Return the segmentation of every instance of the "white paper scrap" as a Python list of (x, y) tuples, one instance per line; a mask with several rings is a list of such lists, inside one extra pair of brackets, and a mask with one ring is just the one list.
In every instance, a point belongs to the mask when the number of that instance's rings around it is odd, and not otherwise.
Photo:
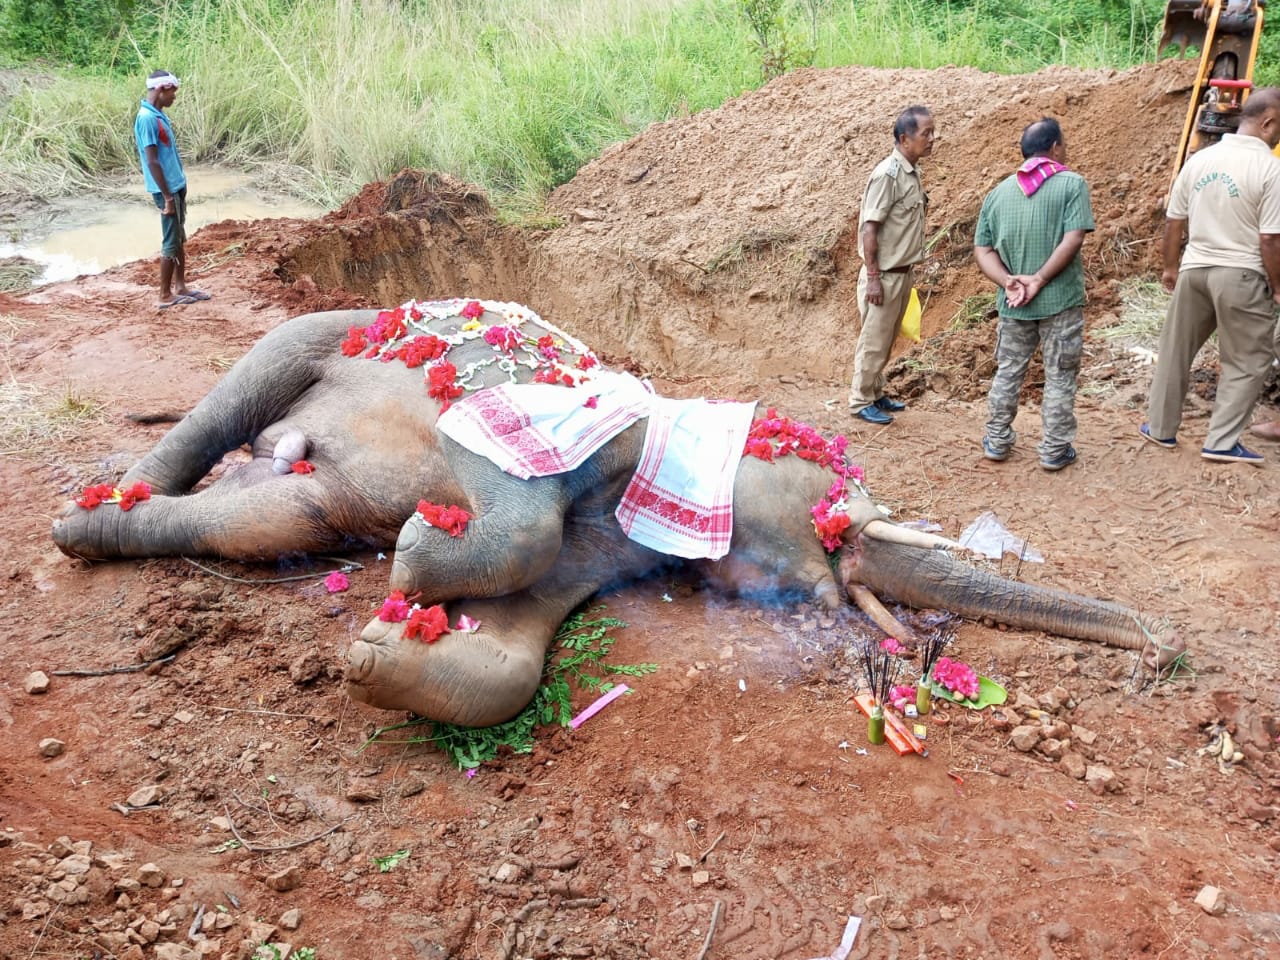
[(963, 546), (993, 560), (1000, 559), (1004, 553), (1008, 553), (1029, 562), (1044, 563), (1044, 556), (1024, 540), (1011, 533), (996, 517), (993, 512), (985, 512), (976, 518), (959, 537), (958, 542)]
[(813, 960), (846, 960), (851, 952), (860, 928), (861, 917), (849, 916), (842, 939), (840, 943), (833, 952), (826, 956), (819, 958), (813, 958)]

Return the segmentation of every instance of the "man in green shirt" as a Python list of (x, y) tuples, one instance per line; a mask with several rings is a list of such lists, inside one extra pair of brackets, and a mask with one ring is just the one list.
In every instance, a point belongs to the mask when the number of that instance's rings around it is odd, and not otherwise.
[(984, 200), (975, 232), (975, 257), (982, 272), (1000, 288), (996, 299), (999, 315), (996, 350), (997, 368), (988, 394), (989, 417), (983, 442), (984, 457), (996, 462), (1008, 459), (1017, 437), (1012, 427), (1025, 374), (1037, 346), (1041, 348), (1045, 372), (1042, 406), (1043, 436), (1038, 449), (1041, 467), (1048, 471), (1060, 470), (1076, 461), (1074, 400), (1083, 346), (1085, 287), (1080, 251), (1086, 234), (1095, 228), (1085, 179), (1065, 167), (1066, 150), (1059, 122), (1047, 116), (1025, 127), (1021, 141), (1024, 164), (994, 188)]

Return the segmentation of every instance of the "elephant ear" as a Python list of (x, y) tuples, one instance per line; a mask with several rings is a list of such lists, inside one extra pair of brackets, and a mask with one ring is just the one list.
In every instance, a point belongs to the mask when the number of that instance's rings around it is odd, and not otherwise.
[(1001, 686), (985, 676), (979, 676), (979, 690), (976, 698), (970, 699), (961, 698), (935, 681), (932, 685), (932, 696), (946, 700), (973, 709), (980, 710), (990, 706), (997, 706), (1005, 703), (1007, 699), (1007, 691)]

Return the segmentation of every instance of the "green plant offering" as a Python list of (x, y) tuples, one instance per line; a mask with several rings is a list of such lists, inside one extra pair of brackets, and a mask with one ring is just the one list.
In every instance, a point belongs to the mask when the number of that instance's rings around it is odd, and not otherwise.
[[(613, 688), (616, 676), (639, 677), (656, 672), (658, 664), (611, 664), (605, 662), (616, 639), (608, 633), (613, 628), (626, 626), (625, 622), (611, 617), (586, 618), (604, 609), (599, 607), (573, 615), (563, 623), (548, 654), (542, 683), (525, 709), (513, 719), (491, 727), (475, 728), (418, 718), (377, 729), (361, 749), (373, 743), (435, 743), (460, 770), (474, 770), (486, 761), (496, 758), (503, 746), (517, 753), (530, 753), (533, 748), (535, 727), (555, 723), (566, 726), (571, 722), (573, 685), (597, 695)], [(397, 741), (383, 740), (385, 734), (396, 730), (427, 725), (427, 734)]]
[(402, 849), (382, 857), (375, 857), (371, 859), (377, 866), (380, 873), (385, 873), (389, 872), (399, 864), (408, 859), (411, 852), (407, 849)]
[(1001, 686), (985, 676), (978, 676), (979, 687), (977, 696), (973, 698), (961, 698), (935, 681), (932, 685), (931, 692), (933, 697), (940, 698), (973, 709), (980, 710), (990, 706), (999, 705), (1005, 703), (1007, 699), (1007, 691)]

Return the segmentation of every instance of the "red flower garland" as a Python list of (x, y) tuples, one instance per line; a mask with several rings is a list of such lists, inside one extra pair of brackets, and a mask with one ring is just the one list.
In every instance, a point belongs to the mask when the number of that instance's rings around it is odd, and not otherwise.
[(767, 408), (765, 417), (754, 420), (744, 448), (744, 454), (772, 463), (776, 458), (792, 454), (831, 470), (837, 478), (823, 498), (811, 510), (815, 532), (828, 552), (841, 547), (843, 533), (852, 523), (844, 508), (844, 501), (848, 495), (848, 481), (861, 485), (864, 477), (861, 467), (848, 464), (845, 458), (847, 439), (840, 434), (829, 441), (811, 426), (780, 416), (774, 408)]
[(428, 525), (442, 529), (452, 537), (462, 537), (467, 525), (473, 516), (457, 505), (443, 505), (435, 504), (425, 500), (420, 500), (417, 506), (417, 512)]
[(452, 401), (464, 393), (464, 388), (455, 383), (457, 371), (455, 366), (447, 360), (442, 359), (430, 367), (428, 371), (428, 395), (441, 401), (441, 414), (448, 409)]
[(122, 511), (127, 512), (139, 502), (151, 499), (151, 486), (144, 481), (139, 481), (124, 491), (109, 484), (87, 486), (80, 496), (74, 500), (80, 508), (92, 510), (104, 503), (117, 503)]
[(522, 338), (520, 333), (514, 327), (494, 325), (489, 327), (484, 331), (483, 339), (492, 346), (505, 352), (512, 352), (520, 345)]
[[(589, 378), (568, 372), (560, 364), (572, 361), (576, 370), (585, 372), (600, 365), (598, 359), (591, 353), (564, 355), (554, 334), (544, 333), (535, 339), (526, 336), (520, 326), (527, 318), (526, 313), (497, 308), (510, 322), (482, 328), (476, 321), (487, 312), (484, 303), (473, 300), (465, 303), (455, 314), (468, 322), (445, 336), (429, 333), (416, 336), (410, 324), (423, 320), (425, 314), (416, 302), (378, 313), (373, 323), (365, 327), (349, 327), (341, 346), (343, 355), (389, 362), (398, 359), (411, 369), (428, 364), (427, 394), (441, 402), (441, 414), (468, 389), (476, 367), (485, 362), (470, 365), (465, 372), (466, 383), (458, 383), (459, 370), (444, 359), (453, 346), (466, 340), (481, 338), (506, 358), (502, 369), (510, 371), (509, 361), (534, 368), (534, 382), (574, 387)], [(441, 319), (441, 312), (430, 313), (433, 319)], [(454, 309), (453, 303), (447, 303), (447, 309)], [(518, 356), (522, 348), (527, 357)]]
[(409, 616), (408, 621), (404, 629), (404, 637), (410, 639), (418, 639), (427, 644), (433, 643), (449, 630), (447, 619), (443, 606), (437, 604), (426, 608), (415, 607)]

